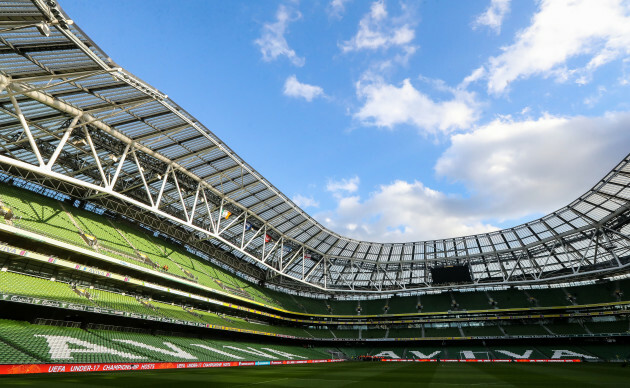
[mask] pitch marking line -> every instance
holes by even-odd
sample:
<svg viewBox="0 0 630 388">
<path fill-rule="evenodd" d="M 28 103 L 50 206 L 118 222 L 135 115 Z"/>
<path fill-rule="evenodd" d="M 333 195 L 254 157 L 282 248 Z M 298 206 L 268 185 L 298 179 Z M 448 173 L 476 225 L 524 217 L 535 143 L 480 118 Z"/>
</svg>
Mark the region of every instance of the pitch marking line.
<svg viewBox="0 0 630 388">
<path fill-rule="evenodd" d="M 288 380 L 288 378 L 279 378 L 281 379 L 276 379 L 264 381 L 262 381 L 254 383 L 240 385 L 235 388 L 241 387 L 255 385 L 261 384 L 278 381 L 284 380 Z"/>
</svg>

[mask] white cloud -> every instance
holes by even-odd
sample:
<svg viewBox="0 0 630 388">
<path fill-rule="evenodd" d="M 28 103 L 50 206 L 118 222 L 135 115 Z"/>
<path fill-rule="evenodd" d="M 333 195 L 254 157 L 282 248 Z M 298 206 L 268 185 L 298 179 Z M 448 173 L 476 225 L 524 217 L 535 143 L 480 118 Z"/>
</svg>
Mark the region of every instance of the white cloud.
<svg viewBox="0 0 630 388">
<path fill-rule="evenodd" d="M 532 219 L 565 206 L 588 190 L 627 154 L 630 141 L 630 112 L 608 114 L 597 118 L 544 116 L 536 120 L 514 121 L 508 118 L 500 119 L 465 134 L 453 134 L 451 145 L 438 160 L 435 167 L 437 174 L 450 181 L 462 184 L 469 190 L 466 196 L 450 194 L 432 189 L 417 181 L 409 182 L 398 180 L 382 186 L 363 199 L 358 193 L 358 183 L 347 192 L 336 192 L 336 209 L 315 215 L 323 224 L 340 234 L 359 239 L 386 242 L 401 242 L 454 237 L 497 230 L 496 223 L 530 217 Z"/>
<path fill-rule="evenodd" d="M 340 194 L 344 192 L 347 193 L 352 193 L 357 191 L 359 186 L 360 180 L 358 176 L 355 176 L 349 179 L 342 179 L 337 181 L 329 180 L 326 186 L 326 190 L 335 194 Z"/>
<path fill-rule="evenodd" d="M 597 89 L 597 92 L 585 98 L 583 102 L 586 106 L 591 107 L 595 106 L 601 99 L 605 94 L 607 90 L 604 86 L 600 85 Z"/>
<path fill-rule="evenodd" d="M 342 43 L 341 48 L 343 52 L 366 50 L 386 49 L 395 46 L 408 48 L 415 37 L 415 32 L 410 23 L 404 22 L 405 18 L 389 18 L 384 1 L 380 0 L 372 3 L 369 13 L 364 16 L 359 23 L 359 29 L 355 36 L 351 39 Z"/>
<path fill-rule="evenodd" d="M 483 213 L 479 217 L 503 219 L 516 219 L 535 213 L 547 213 L 566 205 L 590 188 L 627 154 L 630 141 L 630 113 L 609 113 L 597 118 L 544 116 L 536 120 L 513 121 L 509 119 L 500 119 L 466 134 L 456 134 L 451 137 L 451 145 L 438 160 L 435 167 L 437 173 L 452 181 L 463 183 L 472 194 Z"/>
<path fill-rule="evenodd" d="M 312 197 L 308 197 L 298 194 L 293 197 L 292 200 L 296 205 L 302 208 L 315 208 L 319 207 L 319 202 L 317 201 Z"/>
<path fill-rule="evenodd" d="M 496 230 L 493 226 L 480 222 L 475 215 L 457 214 L 453 211 L 453 207 L 462 208 L 462 198 L 446 195 L 425 186 L 420 182 L 407 182 L 398 180 L 390 184 L 381 186 L 364 201 L 358 196 L 339 197 L 334 212 L 326 212 L 315 216 L 326 226 L 345 236 L 368 241 L 399 242 L 459 236 Z"/>
<path fill-rule="evenodd" d="M 329 16 L 334 18 L 341 19 L 345 11 L 345 5 L 351 0 L 331 0 L 328 6 L 327 7 L 327 11 Z"/>
<path fill-rule="evenodd" d="M 297 11 L 293 12 L 283 5 L 280 5 L 276 14 L 276 21 L 273 23 L 264 23 L 262 36 L 254 41 L 260 48 L 264 61 L 272 61 L 276 59 L 280 56 L 285 56 L 296 66 L 302 67 L 305 62 L 304 58 L 299 57 L 294 50 L 290 48 L 286 40 L 285 35 L 289 23 L 297 20 L 301 18 L 301 14 Z"/>
<path fill-rule="evenodd" d="M 464 80 L 458 86 L 459 89 L 466 89 L 470 84 L 475 82 L 482 78 L 485 74 L 485 69 L 483 66 L 474 70 L 471 74 L 464 78 Z"/>
<path fill-rule="evenodd" d="M 502 93 L 514 80 L 527 78 L 534 75 L 553 76 L 560 80 L 576 79 L 579 83 L 588 82 L 592 72 L 599 67 L 622 56 L 630 54 L 630 6 L 618 0 L 545 0 L 540 3 L 539 9 L 532 19 L 531 25 L 518 33 L 513 44 L 502 49 L 503 53 L 498 56 L 490 58 L 488 68 L 488 90 L 492 93 Z M 570 58 L 580 63 L 578 67 L 570 69 L 567 62 Z"/>
<path fill-rule="evenodd" d="M 409 79 L 405 79 L 400 86 L 389 84 L 377 77 L 366 77 L 364 81 L 358 82 L 356 86 L 358 98 L 365 100 L 364 104 L 354 116 L 365 124 L 391 128 L 399 124 L 409 124 L 429 133 L 448 132 L 458 129 L 467 128 L 478 118 L 479 110 L 474 93 L 468 92 L 461 89 L 450 89 L 440 83 L 440 88 L 452 94 L 452 98 L 442 101 L 435 101 L 414 87 Z"/>
<path fill-rule="evenodd" d="M 475 29 L 481 26 L 486 26 L 493 30 L 495 33 L 499 34 L 500 32 L 504 17 L 510 10 L 510 0 L 491 0 L 491 3 L 484 13 L 478 16 L 475 20 L 473 24 L 473 28 Z"/>
<path fill-rule="evenodd" d="M 295 75 L 292 75 L 287 78 L 285 82 L 283 91 L 284 95 L 291 97 L 298 98 L 303 98 L 310 102 L 315 98 L 320 96 L 324 96 L 324 92 L 322 88 L 318 86 L 301 83 L 298 81 Z"/>
</svg>

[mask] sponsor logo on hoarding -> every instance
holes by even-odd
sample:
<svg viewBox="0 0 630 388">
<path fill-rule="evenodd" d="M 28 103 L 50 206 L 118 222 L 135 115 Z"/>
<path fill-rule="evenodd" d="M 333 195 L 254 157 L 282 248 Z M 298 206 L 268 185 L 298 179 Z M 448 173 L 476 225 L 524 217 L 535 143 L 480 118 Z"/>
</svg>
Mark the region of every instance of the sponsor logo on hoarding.
<svg viewBox="0 0 630 388">
<path fill-rule="evenodd" d="M 138 368 L 138 365 L 130 364 L 105 364 L 103 367 L 103 371 L 118 371 L 133 370 Z"/>
<path fill-rule="evenodd" d="M 41 304 L 44 306 L 55 307 L 60 307 L 61 305 L 60 303 L 52 301 L 44 300 L 43 300 Z"/>
<path fill-rule="evenodd" d="M 17 296 L 11 296 L 10 300 L 15 302 L 28 303 L 32 303 L 32 298 Z"/>
<path fill-rule="evenodd" d="M 27 252 L 11 246 L 5 245 L 0 245 L 0 252 L 5 252 L 11 254 L 19 255 L 21 256 L 25 256 Z"/>
<path fill-rule="evenodd" d="M 97 371 L 100 369 L 100 365 L 92 364 L 90 365 L 73 365 L 71 366 L 69 371 L 72 372 L 86 372 Z"/>
<path fill-rule="evenodd" d="M 579 359 L 589 359 L 593 360 L 598 358 L 593 356 L 564 349 L 555 349 L 551 351 L 551 355 L 535 354 L 533 349 L 529 349 L 523 350 L 523 353 L 516 353 L 511 351 L 499 349 L 493 349 L 496 355 L 507 356 L 505 359 L 513 359 L 518 361 L 527 360 L 533 361 L 538 359 L 545 360 L 549 359 L 554 360 Z M 417 350 L 408 350 L 408 355 L 412 355 L 414 358 L 404 360 L 436 360 L 441 358 L 442 350 L 437 350 L 427 354 Z M 480 362 L 485 358 L 479 358 L 480 353 L 469 350 L 461 350 L 459 353 L 462 362 L 469 360 L 476 360 L 473 362 Z M 391 360 L 403 359 L 393 351 L 383 351 L 373 356 Z M 441 359 L 441 361 L 446 361 L 446 359 Z"/>
<path fill-rule="evenodd" d="M 49 366 L 48 371 L 50 373 L 66 372 L 66 368 L 65 366 L 57 365 L 52 365 L 54 366 Z"/>
</svg>

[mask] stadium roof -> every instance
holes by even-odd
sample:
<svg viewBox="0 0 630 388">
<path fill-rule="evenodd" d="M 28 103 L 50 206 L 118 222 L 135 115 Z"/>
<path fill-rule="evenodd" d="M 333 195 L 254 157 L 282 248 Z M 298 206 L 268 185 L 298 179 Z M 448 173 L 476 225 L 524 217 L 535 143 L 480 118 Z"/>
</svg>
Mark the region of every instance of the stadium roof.
<svg viewBox="0 0 630 388">
<path fill-rule="evenodd" d="M 468 265 L 472 276 L 471 285 L 545 281 L 626 270 L 630 256 L 629 240 L 630 154 L 585 195 L 563 208 L 537 220 L 502 231 L 449 239 L 403 243 L 380 243 L 359 241 L 338 235 L 319 224 L 244 161 L 207 128 L 161 92 L 118 66 L 70 20 L 54 1 L 20 0 L 0 3 L 0 164 L 4 171 L 106 207 L 147 224 L 147 213 L 154 217 L 151 226 L 166 232 L 175 226 L 186 231 L 189 244 L 205 242 L 265 271 L 266 282 L 325 291 L 392 292 L 438 287 L 431 275 L 430 268 L 462 264 Z"/>
</svg>

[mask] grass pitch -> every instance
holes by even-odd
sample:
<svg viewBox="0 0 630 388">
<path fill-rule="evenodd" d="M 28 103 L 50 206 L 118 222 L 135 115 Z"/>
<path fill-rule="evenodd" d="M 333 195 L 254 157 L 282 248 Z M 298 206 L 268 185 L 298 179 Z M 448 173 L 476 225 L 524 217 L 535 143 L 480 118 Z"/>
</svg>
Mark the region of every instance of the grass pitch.
<svg viewBox="0 0 630 388">
<path fill-rule="evenodd" d="M 35 375 L 0 377 L 0 387 L 44 386 L 49 387 L 150 387 L 155 388 L 236 387 L 311 387 L 316 388 L 361 387 L 397 388 L 410 387 L 530 387 L 630 387 L 630 368 L 617 364 L 505 364 L 405 363 L 390 363 L 376 362 L 351 363 L 336 364 L 219 368 L 203 369 L 92 373 L 77 374 Z"/>
</svg>

